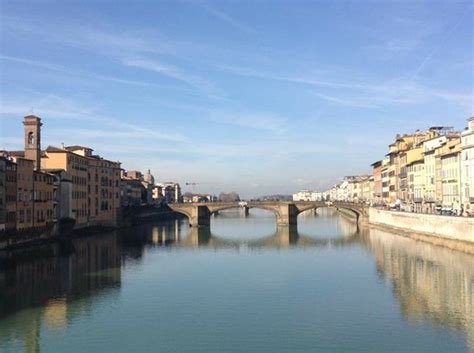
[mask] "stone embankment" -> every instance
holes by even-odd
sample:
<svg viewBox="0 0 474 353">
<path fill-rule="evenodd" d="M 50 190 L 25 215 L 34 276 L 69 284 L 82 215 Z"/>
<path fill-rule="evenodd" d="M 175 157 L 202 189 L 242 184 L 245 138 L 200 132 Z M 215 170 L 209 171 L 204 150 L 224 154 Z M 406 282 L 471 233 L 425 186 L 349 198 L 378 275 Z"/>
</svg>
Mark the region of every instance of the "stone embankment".
<svg viewBox="0 0 474 353">
<path fill-rule="evenodd" d="M 453 241 L 459 241 L 474 245 L 474 218 L 433 215 L 381 210 L 370 207 L 369 214 L 369 221 L 370 225 L 389 227 L 403 232 L 411 236 L 415 236 L 421 240 L 428 240 L 430 236 L 433 242 L 443 245 L 448 245 L 444 240 Z"/>
</svg>

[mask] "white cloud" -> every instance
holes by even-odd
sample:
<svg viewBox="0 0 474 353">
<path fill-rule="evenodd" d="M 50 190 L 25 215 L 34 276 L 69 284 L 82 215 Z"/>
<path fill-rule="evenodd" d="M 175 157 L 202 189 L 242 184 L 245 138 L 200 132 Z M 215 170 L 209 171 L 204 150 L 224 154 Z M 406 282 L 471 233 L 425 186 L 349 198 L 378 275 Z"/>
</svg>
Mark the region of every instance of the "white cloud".
<svg viewBox="0 0 474 353">
<path fill-rule="evenodd" d="M 215 89 L 211 83 L 211 82 L 196 75 L 190 74 L 185 72 L 181 69 L 175 66 L 162 64 L 161 61 L 142 58 L 129 58 L 125 57 L 121 61 L 124 65 L 138 68 L 155 72 L 173 79 L 184 82 L 189 85 L 200 90 L 204 89 L 209 90 Z"/>
<path fill-rule="evenodd" d="M 196 4 L 200 5 L 206 12 L 210 14 L 214 17 L 220 20 L 245 33 L 255 35 L 256 31 L 251 27 L 238 20 L 224 12 L 214 7 L 207 3 L 203 2 L 197 2 Z"/>
</svg>

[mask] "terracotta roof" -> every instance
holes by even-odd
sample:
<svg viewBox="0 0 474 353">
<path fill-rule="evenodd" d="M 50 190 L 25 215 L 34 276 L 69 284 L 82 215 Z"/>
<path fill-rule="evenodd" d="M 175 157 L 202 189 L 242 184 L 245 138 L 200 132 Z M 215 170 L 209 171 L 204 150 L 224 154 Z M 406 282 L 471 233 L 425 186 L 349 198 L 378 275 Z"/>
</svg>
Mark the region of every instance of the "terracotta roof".
<svg viewBox="0 0 474 353">
<path fill-rule="evenodd" d="M 64 149 L 49 145 L 46 149 L 45 151 L 48 152 L 68 152 L 64 150 Z"/>
<path fill-rule="evenodd" d="M 24 151 L 9 151 L 7 152 L 10 156 L 19 157 L 24 157 L 25 155 Z"/>
<path fill-rule="evenodd" d="M 93 150 L 92 148 L 78 145 L 73 145 L 71 146 L 66 146 L 65 149 L 68 150 L 77 150 L 82 149 Z"/>
</svg>

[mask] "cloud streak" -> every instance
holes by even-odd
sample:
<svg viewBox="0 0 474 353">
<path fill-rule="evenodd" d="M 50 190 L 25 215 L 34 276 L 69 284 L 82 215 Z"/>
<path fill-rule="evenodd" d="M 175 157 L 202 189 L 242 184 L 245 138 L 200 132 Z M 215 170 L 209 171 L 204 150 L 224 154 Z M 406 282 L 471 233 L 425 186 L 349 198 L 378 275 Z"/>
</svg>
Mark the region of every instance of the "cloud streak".
<svg viewBox="0 0 474 353">
<path fill-rule="evenodd" d="M 226 23 L 244 33 L 251 35 L 255 35 L 256 31 L 251 27 L 247 25 L 242 22 L 237 20 L 226 13 L 212 6 L 208 3 L 204 2 L 198 2 L 197 4 L 201 7 L 208 13 L 221 21 Z"/>
</svg>

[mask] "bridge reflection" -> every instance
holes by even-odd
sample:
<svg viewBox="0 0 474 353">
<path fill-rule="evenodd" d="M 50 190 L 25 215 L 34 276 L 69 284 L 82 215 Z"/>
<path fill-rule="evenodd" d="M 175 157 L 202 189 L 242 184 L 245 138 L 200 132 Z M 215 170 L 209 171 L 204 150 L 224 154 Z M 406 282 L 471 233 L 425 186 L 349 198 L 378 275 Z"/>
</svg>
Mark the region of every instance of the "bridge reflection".
<svg viewBox="0 0 474 353">
<path fill-rule="evenodd" d="M 186 223 L 179 220 L 175 220 L 153 225 L 143 225 L 140 232 L 135 232 L 130 238 L 124 233 L 128 246 L 135 244 L 139 249 L 135 257 L 139 258 L 144 250 L 146 244 L 151 244 L 164 246 L 183 247 L 202 247 L 219 248 L 238 249 L 245 248 L 250 249 L 273 248 L 280 248 L 293 246 L 306 247 L 317 247 L 326 248 L 348 245 L 358 241 L 358 226 L 351 221 L 339 222 L 345 236 L 336 238 L 320 236 L 314 236 L 299 232 L 297 226 L 291 225 L 277 227 L 274 233 L 254 239 L 240 239 L 233 237 L 229 238 L 216 233 L 212 229 L 212 227 L 193 227 L 189 228 Z M 234 214 L 232 218 L 236 218 Z"/>
<path fill-rule="evenodd" d="M 272 235 L 253 240 L 246 240 L 248 241 L 230 239 L 214 234 L 208 227 L 202 228 L 191 228 L 190 234 L 175 245 L 185 247 L 201 247 L 222 248 L 239 249 L 244 247 L 248 249 L 277 248 L 281 248 L 293 246 L 304 247 L 319 247 L 324 248 L 348 245 L 358 241 L 358 233 L 354 232 L 347 236 L 334 239 L 330 238 L 324 239 L 302 235 L 298 231 L 297 226 L 278 226 L 276 232 Z"/>
</svg>

